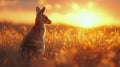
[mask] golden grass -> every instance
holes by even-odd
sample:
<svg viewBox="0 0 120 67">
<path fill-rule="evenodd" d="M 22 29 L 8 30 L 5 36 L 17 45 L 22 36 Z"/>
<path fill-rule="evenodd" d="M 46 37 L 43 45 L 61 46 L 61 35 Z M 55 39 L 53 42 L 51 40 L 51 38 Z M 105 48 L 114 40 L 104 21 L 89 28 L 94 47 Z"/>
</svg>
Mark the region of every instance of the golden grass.
<svg viewBox="0 0 120 67">
<path fill-rule="evenodd" d="M 53 24 L 55 25 L 51 25 L 47 26 L 46 30 L 45 39 L 45 46 L 46 44 L 45 54 L 43 58 L 43 63 L 39 65 L 41 66 L 44 67 L 120 67 L 120 27 L 118 26 L 105 26 L 97 28 L 89 29 L 78 28 L 76 27 L 66 25 L 58 24 Z M 17 52 L 21 41 L 24 36 L 31 28 L 31 26 L 29 25 L 16 25 L 8 23 L 0 23 L 0 67 L 23 67 L 25 66 L 18 62 L 17 57 Z"/>
</svg>

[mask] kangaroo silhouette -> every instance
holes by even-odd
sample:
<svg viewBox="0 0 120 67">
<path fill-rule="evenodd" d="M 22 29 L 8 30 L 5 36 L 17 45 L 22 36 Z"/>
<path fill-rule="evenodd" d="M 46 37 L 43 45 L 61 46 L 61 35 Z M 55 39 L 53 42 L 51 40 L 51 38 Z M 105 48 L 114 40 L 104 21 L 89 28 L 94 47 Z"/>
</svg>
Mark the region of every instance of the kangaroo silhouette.
<svg viewBox="0 0 120 67">
<path fill-rule="evenodd" d="M 23 39 L 20 45 L 20 49 L 19 47 L 20 52 L 20 56 L 25 60 L 27 60 L 27 62 L 31 62 L 32 59 L 35 58 L 38 60 L 42 60 L 43 55 L 45 50 L 44 39 L 44 35 L 45 29 L 44 24 L 46 23 L 47 24 L 51 24 L 51 20 L 44 14 L 45 8 L 44 6 L 41 10 L 37 5 L 36 10 L 36 12 L 37 16 L 36 14 L 35 24 L 32 28 L 26 35 Z"/>
</svg>

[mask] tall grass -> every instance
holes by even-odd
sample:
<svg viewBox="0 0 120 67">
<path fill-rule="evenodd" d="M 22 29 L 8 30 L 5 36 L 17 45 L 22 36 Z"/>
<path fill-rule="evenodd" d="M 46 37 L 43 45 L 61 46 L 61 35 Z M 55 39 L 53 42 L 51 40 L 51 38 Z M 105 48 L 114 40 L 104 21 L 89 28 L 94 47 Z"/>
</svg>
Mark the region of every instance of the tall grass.
<svg viewBox="0 0 120 67">
<path fill-rule="evenodd" d="M 89 29 L 85 29 L 71 26 L 59 24 L 54 24 L 46 27 L 45 42 L 46 47 L 45 52 L 43 59 L 43 63 L 39 65 L 42 67 L 120 67 L 120 27 L 118 26 L 105 26 L 97 28 Z M 17 59 L 18 54 L 18 50 L 20 43 L 22 39 L 31 28 L 33 26 L 29 25 L 16 25 L 9 23 L 0 23 L 0 67 L 24 67 L 24 66 L 21 61 L 20 63 L 18 57 Z"/>
</svg>

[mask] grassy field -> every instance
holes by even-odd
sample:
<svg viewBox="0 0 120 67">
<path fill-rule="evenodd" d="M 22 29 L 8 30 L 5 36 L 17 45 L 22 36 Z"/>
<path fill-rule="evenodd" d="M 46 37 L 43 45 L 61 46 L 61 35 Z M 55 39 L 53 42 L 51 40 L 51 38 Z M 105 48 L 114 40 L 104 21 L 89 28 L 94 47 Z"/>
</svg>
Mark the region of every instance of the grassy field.
<svg viewBox="0 0 120 67">
<path fill-rule="evenodd" d="M 97 28 L 89 29 L 85 29 L 67 25 L 59 24 L 53 24 L 48 26 L 46 26 L 45 43 L 46 47 L 45 52 L 43 59 L 43 64 L 42 62 L 41 67 L 120 67 L 120 26 L 102 26 Z M 21 24 L 22 25 L 17 25 L 9 23 L 0 23 L 0 67 L 24 67 L 24 65 L 20 64 L 22 63 L 17 61 L 19 61 L 17 58 L 18 54 L 17 50 L 18 51 L 19 46 L 22 39 L 31 28 L 33 26 L 29 25 L 25 25 Z"/>
</svg>

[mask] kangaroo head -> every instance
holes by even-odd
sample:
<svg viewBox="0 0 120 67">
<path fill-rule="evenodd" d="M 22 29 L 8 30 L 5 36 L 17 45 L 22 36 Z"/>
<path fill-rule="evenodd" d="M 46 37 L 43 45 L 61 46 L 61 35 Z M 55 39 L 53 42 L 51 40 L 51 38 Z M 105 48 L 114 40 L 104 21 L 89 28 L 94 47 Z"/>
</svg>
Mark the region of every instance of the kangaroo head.
<svg viewBox="0 0 120 67">
<path fill-rule="evenodd" d="M 36 7 L 36 11 L 37 15 L 36 19 L 39 21 L 41 22 L 39 23 L 42 23 L 51 24 L 51 20 L 44 14 L 45 8 L 44 6 L 41 10 L 39 7 Z"/>
</svg>

